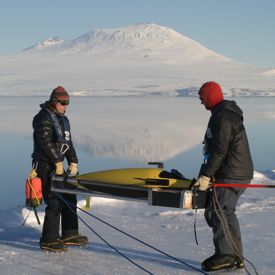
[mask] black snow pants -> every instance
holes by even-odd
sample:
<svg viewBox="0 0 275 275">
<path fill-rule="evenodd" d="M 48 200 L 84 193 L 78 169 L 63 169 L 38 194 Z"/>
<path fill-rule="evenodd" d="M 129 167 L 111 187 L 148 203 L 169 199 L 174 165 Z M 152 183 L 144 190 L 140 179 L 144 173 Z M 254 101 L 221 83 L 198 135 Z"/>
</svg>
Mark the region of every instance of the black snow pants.
<svg viewBox="0 0 275 275">
<path fill-rule="evenodd" d="M 237 217 L 235 213 L 236 207 L 237 202 L 241 195 L 245 190 L 245 188 L 235 188 L 227 187 L 225 188 L 216 188 L 211 192 L 210 192 L 208 205 L 205 210 L 205 218 L 208 224 L 213 230 L 213 240 L 215 248 L 215 254 L 219 255 L 223 255 L 227 254 L 236 256 L 242 255 L 243 251 L 242 245 L 240 228 L 239 223 Z M 218 180 L 217 178 L 216 183 L 232 183 L 249 184 L 251 180 Z M 214 192 L 216 192 L 217 199 L 221 209 L 220 210 L 215 200 L 215 196 Z M 230 232 L 231 237 L 228 237 L 226 234 L 225 229 Z M 225 222 L 225 228 L 222 224 L 220 218 L 223 218 Z M 232 242 L 233 239 L 234 245 Z"/>
<path fill-rule="evenodd" d="M 53 242 L 62 237 L 66 237 L 78 234 L 78 219 L 76 215 L 65 205 L 58 199 L 50 189 L 51 179 L 52 172 L 54 171 L 55 167 L 46 162 L 38 161 L 37 172 L 42 181 L 42 185 L 43 199 L 47 206 L 45 210 L 45 215 L 42 233 L 41 241 L 48 242 Z M 63 198 L 71 203 L 70 207 L 76 212 L 77 199 L 75 194 L 63 194 L 59 193 Z M 62 236 L 60 236 L 60 217 L 61 219 L 61 231 Z"/>
</svg>

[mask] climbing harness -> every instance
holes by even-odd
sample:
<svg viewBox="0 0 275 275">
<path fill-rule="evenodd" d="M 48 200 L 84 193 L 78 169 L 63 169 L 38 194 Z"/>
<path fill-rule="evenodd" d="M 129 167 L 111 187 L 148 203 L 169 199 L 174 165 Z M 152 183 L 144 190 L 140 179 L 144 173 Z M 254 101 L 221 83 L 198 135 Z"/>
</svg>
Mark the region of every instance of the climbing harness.
<svg viewBox="0 0 275 275">
<path fill-rule="evenodd" d="M 64 116 L 61 117 L 62 119 L 64 130 L 64 134 L 61 126 L 55 113 L 49 109 L 47 108 L 43 108 L 49 113 L 52 123 L 52 124 L 56 134 L 58 142 L 61 144 L 60 149 L 61 156 L 62 155 L 64 155 L 69 148 L 68 140 L 69 142 L 70 140 L 70 128 L 68 119 Z"/>
</svg>

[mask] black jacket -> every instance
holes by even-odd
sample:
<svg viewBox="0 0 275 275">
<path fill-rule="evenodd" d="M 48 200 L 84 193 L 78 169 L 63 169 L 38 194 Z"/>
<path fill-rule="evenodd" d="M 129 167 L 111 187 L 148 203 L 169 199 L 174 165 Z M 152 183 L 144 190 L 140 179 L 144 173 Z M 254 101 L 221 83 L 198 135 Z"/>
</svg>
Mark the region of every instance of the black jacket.
<svg viewBox="0 0 275 275">
<path fill-rule="evenodd" d="M 210 118 L 205 136 L 205 152 L 207 156 L 207 162 L 203 169 L 202 174 L 210 177 L 214 177 L 220 179 L 230 179 L 249 180 L 253 178 L 253 164 L 251 156 L 247 137 L 244 125 L 243 124 L 243 118 L 242 111 L 234 101 L 224 100 L 212 109 L 212 115 Z"/>
<path fill-rule="evenodd" d="M 46 101 L 46 103 L 40 105 L 41 109 L 38 114 L 34 117 L 32 125 L 34 130 L 33 134 L 34 148 L 33 152 L 32 157 L 34 161 L 43 161 L 47 162 L 52 165 L 55 163 L 63 161 L 65 157 L 70 164 L 72 162 L 77 163 L 78 161 L 74 147 L 71 139 L 70 126 L 69 121 L 65 115 L 61 116 L 56 114 L 57 119 L 61 128 L 61 131 L 63 135 L 61 142 L 60 138 L 54 126 L 53 120 L 48 110 L 49 108 Z M 65 141 L 69 148 L 64 155 L 60 153 L 61 146 Z M 66 139 L 65 135 L 64 122 L 66 122 Z"/>
</svg>

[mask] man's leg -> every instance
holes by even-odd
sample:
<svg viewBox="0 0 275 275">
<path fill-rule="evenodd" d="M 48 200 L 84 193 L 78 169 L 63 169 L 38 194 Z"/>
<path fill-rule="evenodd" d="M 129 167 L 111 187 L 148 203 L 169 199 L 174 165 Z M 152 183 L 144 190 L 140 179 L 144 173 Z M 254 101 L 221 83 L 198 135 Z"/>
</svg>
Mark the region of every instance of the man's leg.
<svg viewBox="0 0 275 275">
<path fill-rule="evenodd" d="M 239 268 L 243 267 L 242 254 L 242 249 L 241 236 L 239 224 L 235 211 L 237 202 L 239 198 L 245 189 L 239 188 L 234 189 L 230 188 L 216 188 L 210 195 L 210 200 L 205 212 L 205 217 L 208 224 L 213 229 L 213 240 L 215 248 L 215 254 L 202 263 L 202 267 L 205 271 L 209 271 L 225 269 L 235 267 Z"/>
<path fill-rule="evenodd" d="M 60 236 L 59 232 L 60 224 L 60 213 L 62 208 L 62 204 L 58 200 L 50 191 L 51 178 L 52 168 L 48 163 L 44 162 L 38 162 L 37 172 L 42 181 L 43 198 L 47 206 L 45 210 L 45 214 L 43 227 L 42 232 L 42 236 L 40 240 L 40 245 L 41 249 L 45 250 L 58 251 L 64 251 L 66 247 L 60 241 Z"/>
</svg>

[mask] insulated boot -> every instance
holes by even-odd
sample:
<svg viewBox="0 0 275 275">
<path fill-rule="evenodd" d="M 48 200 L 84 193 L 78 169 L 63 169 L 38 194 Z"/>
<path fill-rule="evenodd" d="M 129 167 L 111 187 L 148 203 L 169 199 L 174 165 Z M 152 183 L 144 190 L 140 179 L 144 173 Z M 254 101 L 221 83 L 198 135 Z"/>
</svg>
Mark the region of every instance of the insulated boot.
<svg viewBox="0 0 275 275">
<path fill-rule="evenodd" d="M 59 240 L 54 241 L 52 242 L 48 242 L 40 240 L 40 249 L 43 251 L 60 252 L 66 251 L 67 249 L 66 245 L 62 242 Z"/>
<path fill-rule="evenodd" d="M 203 270 L 207 272 L 223 270 L 238 269 L 245 267 L 243 262 L 240 258 L 236 257 L 233 255 L 220 255 L 214 254 L 214 255 L 210 257 L 203 261 L 202 266 L 202 270 Z"/>
<path fill-rule="evenodd" d="M 64 245 L 69 246 L 79 246 L 86 245 L 88 242 L 88 238 L 85 236 L 78 234 L 70 236 L 66 237 L 63 237 L 61 240 Z"/>
</svg>

